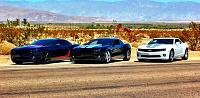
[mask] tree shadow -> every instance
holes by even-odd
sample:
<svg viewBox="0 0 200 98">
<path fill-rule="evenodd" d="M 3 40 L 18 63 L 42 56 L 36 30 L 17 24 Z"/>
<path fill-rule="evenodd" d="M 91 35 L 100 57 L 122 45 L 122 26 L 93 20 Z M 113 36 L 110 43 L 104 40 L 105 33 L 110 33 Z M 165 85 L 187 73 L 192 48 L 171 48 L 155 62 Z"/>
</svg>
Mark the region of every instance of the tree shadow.
<svg viewBox="0 0 200 98">
<path fill-rule="evenodd" d="M 144 60 L 142 61 L 133 61 L 135 62 L 148 63 L 172 63 L 172 62 L 165 60 Z M 174 59 L 173 63 L 174 62 L 182 61 L 182 59 Z"/>
<path fill-rule="evenodd" d="M 45 63 L 41 63 L 37 64 L 39 63 L 29 62 L 25 62 L 22 64 L 10 64 L 13 65 L 43 65 L 54 64 L 59 63 L 70 62 L 72 61 L 66 60 L 51 60 Z"/>
<path fill-rule="evenodd" d="M 113 60 L 109 63 L 104 63 L 100 61 L 77 61 L 79 62 L 75 61 L 77 62 L 72 62 L 72 64 L 108 64 L 120 62 L 123 62 L 123 60 Z"/>
</svg>

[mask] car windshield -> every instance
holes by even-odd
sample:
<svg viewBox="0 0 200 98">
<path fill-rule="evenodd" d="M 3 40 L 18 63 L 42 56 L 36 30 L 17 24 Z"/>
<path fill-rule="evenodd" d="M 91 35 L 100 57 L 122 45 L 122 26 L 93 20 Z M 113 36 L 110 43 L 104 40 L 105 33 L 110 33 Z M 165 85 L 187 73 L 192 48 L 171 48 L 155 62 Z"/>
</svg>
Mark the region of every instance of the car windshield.
<svg viewBox="0 0 200 98">
<path fill-rule="evenodd" d="M 40 40 L 36 41 L 29 45 L 36 45 L 47 46 L 51 46 L 55 45 L 55 41 L 53 40 Z"/>
<path fill-rule="evenodd" d="M 152 40 L 147 44 L 173 44 L 173 39 L 154 39 Z"/>
<path fill-rule="evenodd" d="M 112 39 L 96 39 L 92 40 L 84 45 L 95 45 L 99 44 L 104 45 L 112 45 L 113 41 Z"/>
</svg>

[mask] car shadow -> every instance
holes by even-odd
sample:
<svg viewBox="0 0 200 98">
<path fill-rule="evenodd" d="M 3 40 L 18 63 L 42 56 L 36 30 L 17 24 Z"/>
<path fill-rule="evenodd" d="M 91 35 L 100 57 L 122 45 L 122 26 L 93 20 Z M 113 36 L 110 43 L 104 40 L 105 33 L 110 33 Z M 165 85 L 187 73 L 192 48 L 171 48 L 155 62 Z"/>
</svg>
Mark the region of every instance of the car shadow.
<svg viewBox="0 0 200 98">
<path fill-rule="evenodd" d="M 172 63 L 172 62 L 164 60 L 145 60 L 143 61 L 134 61 L 134 62 L 147 63 Z M 182 59 L 174 59 L 173 63 L 174 62 L 182 61 Z"/>
<path fill-rule="evenodd" d="M 39 64 L 31 62 L 27 62 L 22 64 L 10 64 L 13 65 L 43 65 L 54 64 L 59 63 L 70 62 L 72 61 L 66 60 L 52 60 L 50 61 L 49 61 L 46 63 Z"/>
<path fill-rule="evenodd" d="M 123 62 L 123 60 L 113 60 L 109 63 L 103 63 L 99 61 L 84 61 L 72 62 L 72 64 L 108 64 L 120 62 Z"/>
</svg>

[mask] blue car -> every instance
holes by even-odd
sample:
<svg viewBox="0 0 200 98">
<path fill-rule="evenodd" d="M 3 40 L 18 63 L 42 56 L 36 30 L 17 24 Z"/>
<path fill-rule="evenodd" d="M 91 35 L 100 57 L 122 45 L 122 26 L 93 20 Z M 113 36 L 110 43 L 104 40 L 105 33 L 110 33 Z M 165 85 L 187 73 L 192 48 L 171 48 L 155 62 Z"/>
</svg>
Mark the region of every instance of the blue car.
<svg viewBox="0 0 200 98">
<path fill-rule="evenodd" d="M 23 64 L 25 62 L 43 63 L 45 63 L 52 58 L 56 57 L 60 57 L 64 56 L 71 57 L 71 51 L 72 51 L 74 47 L 78 46 L 79 45 L 74 45 L 70 42 L 66 40 L 57 38 L 50 38 L 46 39 L 43 39 L 36 41 L 29 45 L 25 46 L 18 47 L 11 50 L 11 58 L 14 63 L 19 64 Z"/>
<path fill-rule="evenodd" d="M 104 63 L 108 63 L 115 57 L 119 59 L 120 58 L 126 61 L 129 61 L 131 57 L 131 46 L 128 44 L 126 44 L 119 39 L 117 38 L 97 38 L 99 39 L 94 39 L 90 41 L 82 46 L 78 46 L 73 49 L 73 52 L 72 57 L 75 63 L 81 61 L 89 61 L 91 60 L 100 61 Z"/>
</svg>

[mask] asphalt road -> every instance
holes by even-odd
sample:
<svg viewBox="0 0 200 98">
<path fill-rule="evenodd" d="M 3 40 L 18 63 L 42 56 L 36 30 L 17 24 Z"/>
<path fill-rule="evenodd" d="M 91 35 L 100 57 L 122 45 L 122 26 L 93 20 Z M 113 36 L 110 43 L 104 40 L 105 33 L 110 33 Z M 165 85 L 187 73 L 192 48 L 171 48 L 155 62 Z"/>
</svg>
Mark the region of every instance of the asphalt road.
<svg viewBox="0 0 200 98">
<path fill-rule="evenodd" d="M 48 65 L 10 65 L 13 66 L 19 66 L 17 67 L 0 67 L 0 98 L 89 98 L 93 97 L 102 98 L 200 98 L 200 62 L 194 61 L 193 62 L 181 63 L 136 63 L 135 64 L 124 62 L 120 63 L 108 64 L 82 64 L 74 65 L 72 64 L 66 65 L 55 63 Z"/>
</svg>

